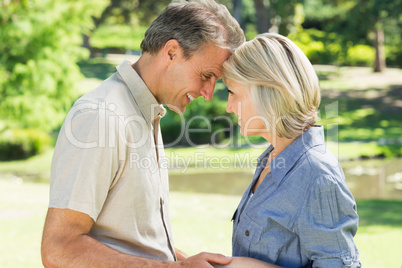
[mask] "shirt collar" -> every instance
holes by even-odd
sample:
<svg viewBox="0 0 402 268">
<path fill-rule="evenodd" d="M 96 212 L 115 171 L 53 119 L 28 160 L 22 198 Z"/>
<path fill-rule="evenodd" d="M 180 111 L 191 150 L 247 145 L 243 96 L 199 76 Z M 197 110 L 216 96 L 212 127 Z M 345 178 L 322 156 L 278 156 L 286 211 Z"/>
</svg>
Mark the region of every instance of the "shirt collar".
<svg viewBox="0 0 402 268">
<path fill-rule="evenodd" d="M 124 81 L 128 87 L 133 97 L 135 102 L 140 109 L 142 116 L 146 120 L 147 124 L 151 124 L 157 117 L 163 117 L 166 113 L 166 109 L 161 105 L 157 101 L 149 89 L 141 78 L 132 66 L 132 62 L 128 60 L 124 60 L 121 64 L 116 67 L 118 73 Z"/>
<path fill-rule="evenodd" d="M 272 178 L 279 184 L 288 172 L 294 165 L 299 158 L 308 150 L 313 147 L 324 144 L 324 135 L 323 126 L 316 125 L 306 130 L 302 135 L 297 138 L 288 146 L 269 164 L 271 170 Z M 261 160 L 266 159 L 274 147 L 271 144 L 258 159 L 258 164 L 267 163 Z"/>
</svg>

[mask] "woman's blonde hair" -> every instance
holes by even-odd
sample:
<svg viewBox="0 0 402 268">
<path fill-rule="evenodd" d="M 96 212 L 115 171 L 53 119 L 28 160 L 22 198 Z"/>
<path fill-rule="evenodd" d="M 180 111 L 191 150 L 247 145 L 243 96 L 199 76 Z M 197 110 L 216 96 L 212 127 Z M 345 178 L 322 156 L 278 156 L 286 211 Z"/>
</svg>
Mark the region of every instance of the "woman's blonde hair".
<svg viewBox="0 0 402 268">
<path fill-rule="evenodd" d="M 268 33 L 257 35 L 253 40 L 245 43 L 237 49 L 234 53 L 224 64 L 224 68 L 222 77 L 225 82 L 232 81 L 249 86 L 251 97 L 256 109 L 257 113 L 267 119 L 270 128 L 280 137 L 293 138 L 297 137 L 302 134 L 305 128 L 314 125 L 320 101 L 320 92 L 318 78 L 311 64 L 305 55 L 292 41 L 285 37 L 278 34 Z"/>
</svg>

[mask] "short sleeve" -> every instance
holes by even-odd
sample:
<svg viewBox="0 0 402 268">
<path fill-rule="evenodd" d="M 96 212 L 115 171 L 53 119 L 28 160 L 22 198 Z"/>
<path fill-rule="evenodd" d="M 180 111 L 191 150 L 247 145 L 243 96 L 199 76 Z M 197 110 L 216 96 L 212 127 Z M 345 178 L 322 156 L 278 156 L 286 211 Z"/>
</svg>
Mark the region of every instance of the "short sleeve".
<svg viewBox="0 0 402 268">
<path fill-rule="evenodd" d="M 49 207 L 62 208 L 67 208 L 87 214 L 95 221 L 96 221 L 105 201 L 113 181 L 119 168 L 118 151 L 119 149 L 115 142 L 111 142 L 110 138 L 116 137 L 116 133 L 113 133 L 107 128 L 104 120 L 108 117 L 95 107 L 93 108 L 83 107 L 79 108 L 75 107 L 70 111 L 60 131 L 52 162 L 50 186 L 50 200 Z"/>
<path fill-rule="evenodd" d="M 316 179 L 314 184 L 311 188 L 304 205 L 301 210 L 297 223 L 297 229 L 300 239 L 302 254 L 312 261 L 312 267 L 361 267 L 358 257 L 358 251 L 355 245 L 353 238 L 356 233 L 358 225 L 358 216 L 356 210 L 356 205 L 352 195 L 344 182 L 338 180 L 331 176 L 323 176 Z"/>
</svg>

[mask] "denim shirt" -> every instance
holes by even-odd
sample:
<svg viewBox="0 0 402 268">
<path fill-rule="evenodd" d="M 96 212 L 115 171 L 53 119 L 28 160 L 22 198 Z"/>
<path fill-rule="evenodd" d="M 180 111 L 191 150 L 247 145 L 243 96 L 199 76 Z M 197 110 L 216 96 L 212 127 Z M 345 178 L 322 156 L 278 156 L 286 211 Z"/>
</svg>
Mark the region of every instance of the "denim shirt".
<svg viewBox="0 0 402 268">
<path fill-rule="evenodd" d="M 279 154 L 269 165 L 271 170 L 261 183 L 247 204 L 251 189 L 258 179 L 268 160 L 268 156 L 273 149 L 272 145 L 259 157 L 256 171 L 252 182 L 246 191 L 233 217 L 233 231 L 232 244 L 233 256 L 241 256 L 254 258 L 289 268 L 294 267 L 362 267 L 358 259 L 359 254 L 353 239 L 358 227 L 358 218 L 355 201 L 346 184 L 344 174 L 336 158 L 324 144 L 324 132 L 322 126 L 314 126 L 307 130 Z"/>
</svg>

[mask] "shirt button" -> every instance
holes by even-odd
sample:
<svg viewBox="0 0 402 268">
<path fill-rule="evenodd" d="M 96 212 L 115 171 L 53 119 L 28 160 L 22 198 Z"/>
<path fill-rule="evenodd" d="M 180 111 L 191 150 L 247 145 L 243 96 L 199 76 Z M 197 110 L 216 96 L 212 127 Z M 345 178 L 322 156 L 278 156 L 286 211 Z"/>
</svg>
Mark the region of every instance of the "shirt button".
<svg viewBox="0 0 402 268">
<path fill-rule="evenodd" d="M 246 236 L 249 236 L 250 235 L 249 230 L 246 230 L 245 233 Z"/>
</svg>

